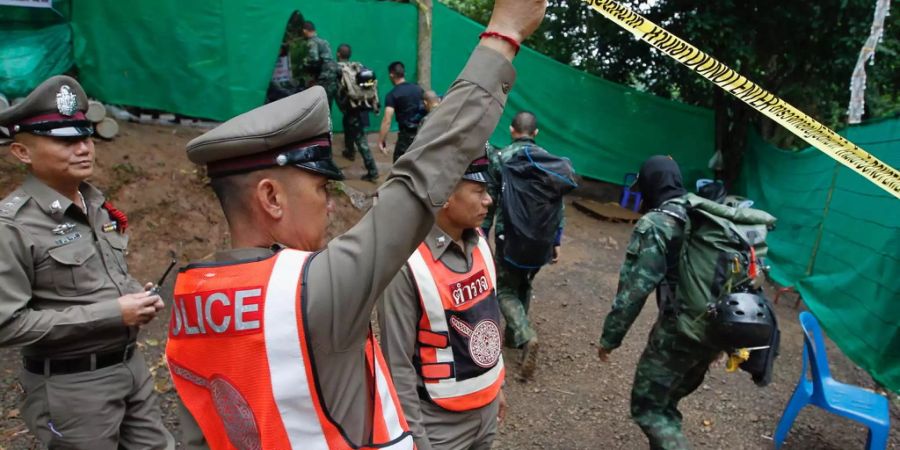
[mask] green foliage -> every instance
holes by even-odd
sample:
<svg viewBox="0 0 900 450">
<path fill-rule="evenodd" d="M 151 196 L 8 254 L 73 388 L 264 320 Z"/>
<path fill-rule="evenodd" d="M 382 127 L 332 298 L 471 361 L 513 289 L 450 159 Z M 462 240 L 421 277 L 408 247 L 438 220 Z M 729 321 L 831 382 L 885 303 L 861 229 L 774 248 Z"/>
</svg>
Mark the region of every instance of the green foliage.
<svg viewBox="0 0 900 450">
<path fill-rule="evenodd" d="M 875 0 L 823 0 L 816 2 L 717 0 L 701 2 L 694 0 L 619 0 L 646 17 L 713 56 L 830 127 L 839 128 L 845 123 L 851 75 L 861 48 L 869 34 L 875 6 Z M 717 113 L 717 145 L 726 155 L 726 177 L 737 175 L 747 127 L 754 126 L 770 141 L 783 146 L 805 146 L 800 140 L 731 97 L 722 94 L 721 90 L 577 1 L 550 0 L 547 16 L 539 31 L 527 44 L 561 62 L 600 76 L 611 81 L 633 86 L 660 96 L 715 109 Z M 867 66 L 866 118 L 882 117 L 897 112 L 900 106 L 900 15 L 896 11 L 886 19 L 884 38 L 877 48 L 874 65 Z M 486 0 L 444 0 L 448 5 L 482 23 L 489 18 L 493 2 Z"/>
<path fill-rule="evenodd" d="M 454 9 L 479 23 L 486 24 L 490 17 L 494 4 L 493 0 L 442 0 L 442 2 Z"/>
</svg>

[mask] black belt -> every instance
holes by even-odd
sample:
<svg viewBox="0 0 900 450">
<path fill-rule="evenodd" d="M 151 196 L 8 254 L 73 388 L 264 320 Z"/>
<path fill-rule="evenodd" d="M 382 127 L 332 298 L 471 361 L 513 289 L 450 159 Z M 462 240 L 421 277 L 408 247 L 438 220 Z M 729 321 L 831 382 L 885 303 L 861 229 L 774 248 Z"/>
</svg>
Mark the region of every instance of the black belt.
<svg viewBox="0 0 900 450">
<path fill-rule="evenodd" d="M 44 376 L 69 374 L 97 370 L 121 363 L 129 361 L 135 352 L 136 344 L 132 342 L 120 350 L 107 352 L 89 354 L 79 357 L 62 359 L 23 357 L 25 369 L 29 372 Z"/>
</svg>

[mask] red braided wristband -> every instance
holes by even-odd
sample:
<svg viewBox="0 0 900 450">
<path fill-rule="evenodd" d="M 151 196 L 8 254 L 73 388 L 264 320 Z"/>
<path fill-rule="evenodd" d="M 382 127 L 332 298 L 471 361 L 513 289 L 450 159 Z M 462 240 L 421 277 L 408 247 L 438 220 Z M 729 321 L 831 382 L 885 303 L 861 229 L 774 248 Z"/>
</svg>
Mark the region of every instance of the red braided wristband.
<svg viewBox="0 0 900 450">
<path fill-rule="evenodd" d="M 503 34 L 497 32 L 487 31 L 480 34 L 479 38 L 491 37 L 500 39 L 508 43 L 514 47 L 516 55 L 518 54 L 521 48 L 520 43 L 513 38 Z"/>
</svg>

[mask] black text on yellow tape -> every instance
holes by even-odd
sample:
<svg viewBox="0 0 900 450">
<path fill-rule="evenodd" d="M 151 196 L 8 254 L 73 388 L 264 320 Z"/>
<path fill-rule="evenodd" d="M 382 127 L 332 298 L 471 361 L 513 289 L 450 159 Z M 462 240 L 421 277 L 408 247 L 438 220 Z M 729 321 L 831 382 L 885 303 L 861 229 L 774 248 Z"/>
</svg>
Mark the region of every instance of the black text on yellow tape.
<svg viewBox="0 0 900 450">
<path fill-rule="evenodd" d="M 710 56 L 614 0 L 583 0 L 595 10 L 644 41 L 648 43 L 712 82 L 803 139 L 810 144 L 868 179 L 897 198 L 900 198 L 900 172 L 871 155 L 848 140 L 773 94 L 762 88 Z"/>
</svg>

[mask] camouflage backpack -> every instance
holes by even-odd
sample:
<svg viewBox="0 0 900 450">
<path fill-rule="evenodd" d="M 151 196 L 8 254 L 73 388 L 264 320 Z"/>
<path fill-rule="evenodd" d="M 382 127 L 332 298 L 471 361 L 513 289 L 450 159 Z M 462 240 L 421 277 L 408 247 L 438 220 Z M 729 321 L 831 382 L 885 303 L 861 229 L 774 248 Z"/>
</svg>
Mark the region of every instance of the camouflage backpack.
<svg viewBox="0 0 900 450">
<path fill-rule="evenodd" d="M 674 282 L 674 296 L 665 307 L 672 308 L 677 318 L 677 327 L 681 332 L 695 341 L 708 344 L 716 338 L 711 332 L 713 313 L 717 303 L 733 293 L 758 293 L 762 290 L 753 282 L 762 268 L 761 259 L 768 252 L 765 240 L 769 227 L 773 225 L 776 219 L 764 211 L 748 208 L 735 208 L 714 202 L 693 194 L 688 194 L 663 204 L 656 210 L 676 217 L 685 224 L 684 235 L 678 251 L 673 253 L 673 258 L 677 258 L 677 273 Z"/>
<path fill-rule="evenodd" d="M 372 70 L 357 62 L 338 62 L 341 70 L 339 85 L 339 95 L 350 108 L 370 110 L 378 115 L 380 108 L 377 85 L 377 81 Z"/>
</svg>

